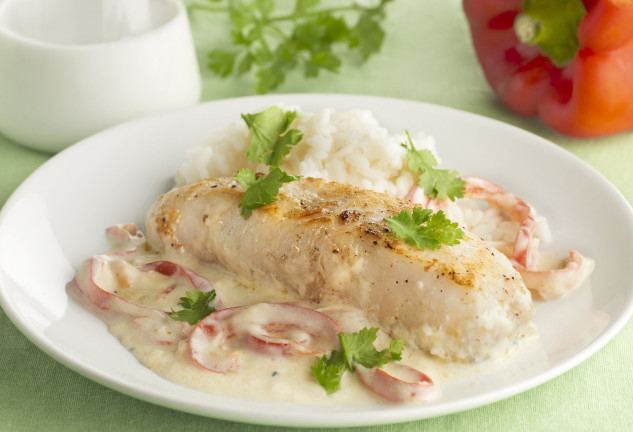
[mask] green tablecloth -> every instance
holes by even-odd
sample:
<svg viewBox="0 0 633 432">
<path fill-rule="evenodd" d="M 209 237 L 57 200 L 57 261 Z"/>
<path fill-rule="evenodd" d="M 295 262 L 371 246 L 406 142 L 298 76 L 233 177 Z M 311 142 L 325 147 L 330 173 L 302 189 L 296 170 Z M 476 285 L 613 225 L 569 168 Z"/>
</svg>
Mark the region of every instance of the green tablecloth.
<svg viewBox="0 0 633 432">
<path fill-rule="evenodd" d="M 346 64 L 339 75 L 325 74 L 316 79 L 307 80 L 299 75 L 291 75 L 278 93 L 352 93 L 411 99 L 445 105 L 493 117 L 539 134 L 582 158 L 603 174 L 633 203 L 633 132 L 603 139 L 581 140 L 567 138 L 547 130 L 538 120 L 521 118 L 506 111 L 498 104 L 487 86 L 475 58 L 459 0 L 425 1 L 399 0 L 389 6 L 386 24 L 387 37 L 382 52 L 364 65 Z M 227 422 L 191 415 L 152 405 L 118 393 L 93 382 L 57 363 L 22 336 L 1 310 L 0 313 L 0 431 L 142 430 L 147 431 L 177 430 L 270 431 L 278 428 Z M 469 411 L 421 421 L 363 429 L 392 432 L 450 430 L 518 431 L 633 431 L 633 322 L 629 322 L 619 334 L 599 352 L 580 365 L 559 377 L 534 389 L 500 402 Z M 218 79 L 205 69 L 206 53 L 212 48 L 227 43 L 226 22 L 204 13 L 198 13 L 191 18 L 201 63 L 204 101 L 254 94 L 250 77 Z M 23 148 L 0 136 L 0 204 L 4 203 L 15 188 L 50 155 Z"/>
</svg>

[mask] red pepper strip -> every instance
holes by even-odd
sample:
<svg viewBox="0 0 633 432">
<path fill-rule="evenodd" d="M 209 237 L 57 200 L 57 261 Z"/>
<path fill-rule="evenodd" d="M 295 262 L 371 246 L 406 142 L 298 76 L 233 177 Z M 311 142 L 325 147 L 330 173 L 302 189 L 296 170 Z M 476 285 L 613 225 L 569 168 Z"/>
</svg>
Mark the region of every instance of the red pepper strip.
<svg viewBox="0 0 633 432">
<path fill-rule="evenodd" d="M 239 348 L 229 342 L 236 337 L 235 333 L 229 323 L 232 316 L 239 312 L 239 308 L 227 308 L 215 312 L 202 319 L 194 328 L 189 338 L 188 345 L 190 358 L 196 364 L 213 372 L 220 373 L 226 373 L 239 369 L 239 361 L 240 353 Z"/>
<path fill-rule="evenodd" d="M 589 275 L 593 271 L 595 264 L 593 260 L 583 256 L 576 251 L 570 250 L 568 260 L 564 267 L 560 269 L 540 271 L 535 271 L 521 268 L 517 268 L 526 286 L 530 289 L 536 292 L 545 300 L 549 301 L 561 298 L 582 284 L 582 283 Z"/>
<path fill-rule="evenodd" d="M 112 272 L 112 268 L 110 264 L 114 261 L 106 255 L 97 255 L 90 258 L 82 263 L 74 278 L 67 286 L 67 290 L 84 306 L 95 307 L 101 311 L 111 311 L 114 313 L 125 314 L 133 316 L 145 315 L 150 308 L 130 302 L 115 294 L 102 288 L 97 281 L 100 279 L 105 272 Z"/>
<path fill-rule="evenodd" d="M 175 281 L 184 280 L 192 289 L 204 292 L 208 292 L 214 289 L 213 284 L 205 277 L 185 267 L 170 261 L 161 260 L 142 265 L 137 269 L 143 272 L 154 271 L 167 276 L 173 277 Z M 219 295 L 216 290 L 216 296 L 214 300 L 214 306 L 216 309 L 220 309 L 224 307 Z M 174 285 L 170 286 L 173 290 Z"/>
<path fill-rule="evenodd" d="M 472 176 L 464 176 L 465 183 L 464 198 L 483 200 L 503 211 L 520 225 L 513 246 L 511 261 L 515 269 L 519 271 L 526 286 L 546 300 L 554 300 L 562 297 L 579 286 L 593 271 L 595 264 L 593 260 L 570 249 L 570 257 L 563 268 L 554 270 L 534 270 L 533 259 L 531 255 L 531 243 L 536 224 L 531 207 L 521 199 L 494 183 L 486 179 Z M 447 202 L 426 197 L 421 204 L 427 207 L 431 206 L 435 209 L 446 208 Z M 408 193 L 406 199 L 412 199 L 419 187 L 415 184 Z"/>
<path fill-rule="evenodd" d="M 270 357 L 294 355 L 314 355 L 323 354 L 339 346 L 338 334 L 342 331 L 339 325 L 329 317 L 317 311 L 296 305 L 262 303 L 253 305 L 229 308 L 214 312 L 203 319 L 195 326 L 189 339 L 189 350 L 192 361 L 200 366 L 213 372 L 224 373 L 239 369 L 240 357 L 243 350 Z"/>
<path fill-rule="evenodd" d="M 119 253 L 123 255 L 130 252 L 136 251 L 138 247 L 145 242 L 145 238 L 144 233 L 140 230 L 136 224 L 130 223 L 126 224 L 122 224 L 111 226 L 106 229 L 106 237 L 111 244 L 118 249 L 124 251 Z"/>
<path fill-rule="evenodd" d="M 422 372 L 418 370 L 402 364 L 392 364 L 391 367 L 400 369 L 397 371 L 408 377 L 405 379 L 401 379 L 390 374 L 378 367 L 368 368 L 357 364 L 354 369 L 363 384 L 374 393 L 391 402 L 398 403 L 410 402 L 416 400 L 429 400 L 435 393 L 435 387 L 432 379 Z"/>
<path fill-rule="evenodd" d="M 554 300 L 562 297 L 582 284 L 582 283 L 594 269 L 594 261 L 572 250 L 569 254 L 569 259 L 563 268 L 554 270 L 534 270 L 530 251 L 530 243 L 536 225 L 531 207 L 522 200 L 494 183 L 482 178 L 470 177 L 462 177 L 466 182 L 464 196 L 467 198 L 484 200 L 503 211 L 520 224 L 514 243 L 512 262 L 514 267 L 519 271 L 527 288 L 537 293 L 545 300 Z"/>
<path fill-rule="evenodd" d="M 66 289 L 69 296 L 108 324 L 113 321 L 121 318 L 130 319 L 146 331 L 148 339 L 162 345 L 172 344 L 188 333 L 189 324 L 176 322 L 170 319 L 167 312 L 137 304 L 129 301 L 111 292 L 104 290 L 97 281 L 101 279 L 104 272 L 113 272 L 111 264 L 114 260 L 105 255 L 96 255 L 85 261 L 80 267 L 72 281 L 67 284 Z M 148 318 L 152 318 L 159 323 L 159 327 L 171 330 L 168 332 L 158 333 L 154 330 L 156 326 Z"/>
<path fill-rule="evenodd" d="M 523 10 L 523 2 L 519 0 L 463 0 L 463 5 L 470 27 L 474 48 L 488 83 L 504 105 L 518 114 L 530 116 L 540 116 L 545 123 L 558 132 L 571 136 L 589 137 L 613 134 L 633 128 L 633 0 L 582 0 L 586 11 L 577 29 L 578 49 L 571 62 L 559 67 L 541 52 L 540 47 L 520 42 L 514 30 L 515 19 Z"/>
<path fill-rule="evenodd" d="M 466 183 L 464 193 L 465 198 L 484 200 L 500 209 L 506 213 L 514 220 L 520 224 L 514 243 L 512 259 L 516 267 L 529 268 L 532 266 L 532 258 L 530 252 L 530 244 L 532 239 L 532 235 L 536 225 L 533 212 L 530 206 L 518 197 L 492 182 L 483 178 L 470 176 L 463 177 Z"/>
<path fill-rule="evenodd" d="M 530 245 L 536 224 L 531 207 L 521 199 L 494 183 L 486 179 L 473 176 L 462 176 L 465 183 L 464 198 L 483 200 L 507 213 L 511 218 L 520 224 L 513 246 L 512 260 L 515 267 L 531 268 L 532 262 L 530 251 Z M 448 204 L 447 200 L 432 199 L 424 195 L 423 201 L 417 202 L 427 208 L 440 209 L 446 209 Z M 404 199 L 412 200 L 420 186 L 414 184 Z"/>
<path fill-rule="evenodd" d="M 133 315 L 137 315 L 139 310 L 159 310 L 150 307 L 132 302 L 120 296 L 114 292 L 108 291 L 100 281 L 107 279 L 117 280 L 120 275 L 124 274 L 126 269 L 134 267 L 124 260 L 116 258 L 117 254 L 111 255 L 95 255 L 84 262 L 69 285 L 72 285 L 71 290 L 82 298 L 82 304 L 87 302 L 101 310 L 116 310 Z M 202 276 L 184 267 L 169 261 L 158 261 L 145 264 L 135 269 L 143 273 L 154 271 L 173 278 L 174 284 L 169 286 L 183 285 L 183 291 L 189 288 L 207 292 L 213 289 L 211 282 Z M 216 295 L 214 303 L 217 308 L 222 307 L 222 303 Z M 133 279 L 124 283 L 134 285 L 137 281 Z M 130 287 L 116 287 L 112 288 L 130 289 Z M 168 311 L 161 311 L 168 315 Z M 143 277 L 142 273 L 139 277 Z"/>
</svg>

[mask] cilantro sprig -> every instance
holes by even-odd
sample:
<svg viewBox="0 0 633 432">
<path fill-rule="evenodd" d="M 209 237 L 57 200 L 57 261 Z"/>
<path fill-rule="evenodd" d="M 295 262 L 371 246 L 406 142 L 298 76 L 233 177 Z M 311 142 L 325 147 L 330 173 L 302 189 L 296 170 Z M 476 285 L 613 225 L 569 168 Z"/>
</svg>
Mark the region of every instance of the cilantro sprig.
<svg viewBox="0 0 633 432">
<path fill-rule="evenodd" d="M 404 210 L 393 217 L 385 218 L 385 220 L 396 236 L 404 240 L 409 244 L 417 247 L 421 250 L 427 248 L 431 250 L 439 249 L 442 244 L 449 245 L 454 245 L 459 244 L 459 240 L 464 237 L 464 232 L 459 228 L 457 222 L 453 223 L 447 218 L 442 210 L 435 213 L 430 209 L 424 209 L 420 207 L 416 207 L 412 210 Z"/>
<path fill-rule="evenodd" d="M 388 349 L 377 351 L 373 344 L 377 336 L 378 328 L 365 328 L 355 333 L 339 333 L 339 340 L 341 344 L 341 351 L 333 350 L 329 356 L 325 355 L 318 357 L 317 363 L 310 368 L 316 380 L 325 390 L 328 395 L 339 390 L 342 377 L 346 371 L 354 372 L 354 365 L 359 364 L 367 368 L 380 367 L 390 361 L 401 360 L 404 341 L 400 339 L 392 340 Z"/>
<path fill-rule="evenodd" d="M 303 133 L 297 129 L 289 129 L 291 123 L 300 115 L 295 111 L 285 111 L 277 106 L 272 106 L 264 111 L 253 114 L 242 114 L 241 116 L 248 128 L 252 138 L 251 143 L 246 153 L 246 158 L 253 162 L 266 164 L 271 167 L 277 167 L 281 164 L 281 159 L 290 152 L 292 146 L 296 145 L 303 138 Z"/>
<path fill-rule="evenodd" d="M 300 176 L 289 175 L 277 167 L 274 167 L 267 176 L 259 176 L 251 170 L 247 169 L 241 169 L 236 176 L 236 180 L 246 188 L 246 192 L 237 205 L 241 208 L 241 215 L 246 219 L 251 215 L 253 210 L 276 201 L 279 190 L 283 184 L 297 180 Z"/>
<path fill-rule="evenodd" d="M 331 394 L 340 390 L 340 384 L 343 376 L 347 369 L 347 367 L 342 352 L 335 350 L 333 350 L 329 357 L 326 355 L 319 357 L 317 363 L 311 367 L 313 375 L 317 381 L 325 390 L 327 394 Z"/>
<path fill-rule="evenodd" d="M 302 138 L 304 134 L 297 129 L 289 129 L 292 122 L 299 115 L 294 111 L 285 111 L 276 106 L 272 106 L 266 110 L 255 114 L 241 114 L 251 134 L 251 142 L 246 152 L 246 156 L 251 162 L 264 164 L 270 166 L 270 172 L 266 175 L 256 173 L 252 170 L 245 168 L 238 171 L 234 179 L 247 190 L 237 205 L 241 208 L 241 214 L 246 220 L 251 215 L 253 210 L 276 201 L 279 190 L 283 184 L 297 180 L 302 177 L 288 174 L 279 168 L 281 161 Z"/>
<path fill-rule="evenodd" d="M 186 292 L 186 297 L 181 297 L 179 304 L 183 308 L 177 311 L 173 309 L 172 310 L 171 318 L 176 321 L 180 321 L 187 322 L 191 325 L 195 325 L 201 320 L 217 310 L 210 304 L 216 298 L 216 292 L 213 290 L 206 292 L 195 290 Z"/>
<path fill-rule="evenodd" d="M 338 72 L 342 63 L 340 47 L 345 47 L 351 52 L 357 52 L 362 62 L 380 50 L 385 36 L 381 21 L 385 15 L 385 7 L 391 0 L 379 0 L 377 4 L 367 6 L 355 1 L 339 2 L 334 6 L 322 7 L 319 0 L 295 0 L 294 7 L 291 11 L 276 11 L 275 0 L 199 0 L 189 5 L 190 10 L 214 12 L 228 16 L 231 26 L 230 35 L 234 47 L 229 49 L 217 48 L 210 52 L 208 66 L 216 74 L 222 77 L 233 75 L 239 76 L 253 71 L 256 92 L 262 94 L 279 87 L 292 70 L 302 67 L 305 77 L 316 77 L 322 71 Z"/>
<path fill-rule="evenodd" d="M 453 201 L 457 198 L 462 198 L 464 194 L 465 181 L 460 178 L 456 170 L 451 170 L 437 169 L 437 160 L 431 151 L 427 149 L 417 150 L 414 146 L 409 132 L 405 130 L 407 137 L 407 142 L 401 144 L 407 151 L 407 164 L 409 169 L 414 172 L 419 172 L 418 183 L 428 197 L 434 199 L 438 198 L 441 200 L 448 198 Z"/>
</svg>

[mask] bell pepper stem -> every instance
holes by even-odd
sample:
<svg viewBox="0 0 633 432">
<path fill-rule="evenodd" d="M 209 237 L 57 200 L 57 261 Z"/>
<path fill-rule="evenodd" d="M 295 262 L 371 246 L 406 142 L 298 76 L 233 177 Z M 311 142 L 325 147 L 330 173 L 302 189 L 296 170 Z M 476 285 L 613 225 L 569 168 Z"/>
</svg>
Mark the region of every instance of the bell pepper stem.
<svg viewBox="0 0 633 432">
<path fill-rule="evenodd" d="M 520 42 L 531 45 L 538 45 L 542 53 L 552 60 L 557 66 L 562 66 L 572 61 L 579 47 L 577 33 L 579 24 L 586 13 L 582 0 L 523 0 L 523 11 L 517 15 L 514 24 L 514 31 Z"/>
<path fill-rule="evenodd" d="M 541 24 L 539 20 L 535 19 L 524 13 L 519 13 L 514 22 L 514 29 L 516 34 L 519 41 L 525 44 L 532 45 L 536 44 L 537 35 L 541 30 Z"/>
</svg>

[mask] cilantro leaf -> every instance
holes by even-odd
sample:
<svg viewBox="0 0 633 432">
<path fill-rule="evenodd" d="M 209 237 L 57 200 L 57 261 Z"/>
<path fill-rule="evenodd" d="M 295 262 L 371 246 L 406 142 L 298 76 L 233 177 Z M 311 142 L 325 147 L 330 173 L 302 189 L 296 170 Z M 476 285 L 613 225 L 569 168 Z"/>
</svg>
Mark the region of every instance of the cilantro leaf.
<svg viewBox="0 0 633 432">
<path fill-rule="evenodd" d="M 426 195 L 433 199 L 438 198 L 442 200 L 448 198 L 453 201 L 456 198 L 462 198 L 465 185 L 465 181 L 459 177 L 457 171 L 453 170 L 448 170 L 436 169 L 437 161 L 435 157 L 431 151 L 427 149 L 417 150 L 414 146 L 410 134 L 406 131 L 408 143 L 401 143 L 401 146 L 407 149 L 407 162 L 408 166 L 411 171 L 420 173 L 418 181 L 419 186 L 423 189 Z"/>
<path fill-rule="evenodd" d="M 404 341 L 400 339 L 391 341 L 390 347 L 381 351 L 377 351 L 373 344 L 377 336 L 378 328 L 364 328 L 357 333 L 339 333 L 339 340 L 341 344 L 341 351 L 333 350 L 328 358 L 326 355 L 317 358 L 317 363 L 310 368 L 318 383 L 330 394 L 339 390 L 342 377 L 346 370 L 354 371 L 354 363 L 370 368 L 381 367 L 389 361 L 401 360 L 401 355 L 404 345 Z"/>
<path fill-rule="evenodd" d="M 281 44 L 273 51 L 268 53 L 268 59 L 264 62 L 261 55 L 257 63 L 259 68 L 255 73 L 257 80 L 255 87 L 256 92 L 262 94 L 280 86 L 285 80 L 286 75 L 297 66 L 299 56 L 293 44 L 287 41 Z"/>
<path fill-rule="evenodd" d="M 267 176 L 259 175 L 249 169 L 238 170 L 235 179 L 247 190 L 237 205 L 241 208 L 241 215 L 246 219 L 252 214 L 252 210 L 274 202 L 281 186 L 285 183 L 297 180 L 301 177 L 288 174 L 279 168 L 282 158 L 289 153 L 292 147 L 302 139 L 303 133 L 297 129 L 288 129 L 298 113 L 294 111 L 285 111 L 276 106 L 272 106 L 264 111 L 253 114 L 241 114 L 251 134 L 251 142 L 245 156 L 252 162 L 265 164 L 272 168 Z"/>
<path fill-rule="evenodd" d="M 427 248 L 431 250 L 439 249 L 442 244 L 451 245 L 457 244 L 464 234 L 462 230 L 458 228 L 458 224 L 450 221 L 441 210 L 435 213 L 429 209 L 424 209 L 420 207 L 416 207 L 412 210 L 404 210 L 393 217 L 384 219 L 397 237 L 402 239 L 412 246 L 416 246 L 421 250 Z"/>
<path fill-rule="evenodd" d="M 246 168 L 238 170 L 236 175 L 235 180 L 248 190 L 255 185 L 258 181 L 258 174 L 251 170 Z"/>
<path fill-rule="evenodd" d="M 242 117 L 246 123 L 252 137 L 251 143 L 246 153 L 247 158 L 251 161 L 257 163 L 263 163 L 272 167 L 278 167 L 282 158 L 290 152 L 292 146 L 296 145 L 303 138 L 303 133 L 297 129 L 293 129 L 287 130 L 292 122 L 298 115 L 296 111 L 285 111 L 276 106 L 273 106 L 259 113 L 253 114 L 242 114 Z"/>
<path fill-rule="evenodd" d="M 345 363 L 349 371 L 354 369 L 354 362 L 369 368 L 376 366 L 380 367 L 390 360 L 387 356 L 388 350 L 377 351 L 373 344 L 377 336 L 378 328 L 364 328 L 356 333 L 339 333 L 339 339 L 342 347 Z"/>
<path fill-rule="evenodd" d="M 340 68 L 341 62 L 339 58 L 333 54 L 326 51 L 322 51 L 313 54 L 309 61 L 305 65 L 305 77 L 314 77 L 318 75 L 319 69 L 326 69 L 335 72 Z"/>
<path fill-rule="evenodd" d="M 343 54 L 356 52 L 362 62 L 381 49 L 386 34 L 381 23 L 384 19 L 386 6 L 391 0 L 378 0 L 374 2 L 341 1 L 322 6 L 318 0 L 295 0 L 294 7 L 276 8 L 279 3 L 272 0 L 192 0 L 188 7 L 190 11 L 198 10 L 226 15 L 230 26 L 229 33 L 233 47 L 216 47 L 209 56 L 209 68 L 219 76 L 240 75 L 253 70 L 256 93 L 267 93 L 283 84 L 287 75 L 295 69 L 303 69 L 305 77 L 317 77 L 320 71 L 339 72 Z"/>
<path fill-rule="evenodd" d="M 275 166 L 268 175 L 258 177 L 252 170 L 246 169 L 239 170 L 235 178 L 246 190 L 238 205 L 241 209 L 241 215 L 246 219 L 250 216 L 253 210 L 271 203 L 275 201 L 280 188 L 283 184 L 297 180 L 301 177 L 290 175 Z"/>
<path fill-rule="evenodd" d="M 404 348 L 404 340 L 400 339 L 396 339 L 391 341 L 389 349 L 389 353 L 390 359 L 394 361 L 398 361 L 402 359 L 402 352 Z"/>
<path fill-rule="evenodd" d="M 346 369 L 345 361 L 343 359 L 343 354 L 339 351 L 333 350 L 330 356 L 324 355 L 322 357 L 318 357 L 317 363 L 311 367 L 311 370 L 318 383 L 324 388 L 327 394 L 333 393 L 339 390 L 342 377 Z"/>
<path fill-rule="evenodd" d="M 301 15 L 308 12 L 310 9 L 314 8 L 319 4 L 320 0 L 296 0 L 295 7 L 295 15 Z"/>
<path fill-rule="evenodd" d="M 373 54 L 378 52 L 382 45 L 385 35 L 385 33 L 380 24 L 379 19 L 382 18 L 383 14 L 368 13 L 363 13 L 360 17 L 356 25 L 351 29 L 349 45 L 351 47 L 358 47 L 361 55 L 364 60 L 368 59 Z"/>
<path fill-rule="evenodd" d="M 186 297 L 181 297 L 179 303 L 182 307 L 182 309 L 177 311 L 172 310 L 171 318 L 176 321 L 186 321 L 191 325 L 195 325 L 201 320 L 217 310 L 209 304 L 215 299 L 216 295 L 215 290 L 204 292 L 195 290 L 186 292 Z"/>
<path fill-rule="evenodd" d="M 211 69 L 218 75 L 225 77 L 229 75 L 233 72 L 233 65 L 235 61 L 236 57 L 236 53 L 234 52 L 218 49 L 212 51 L 209 55 L 209 68 Z"/>
</svg>

